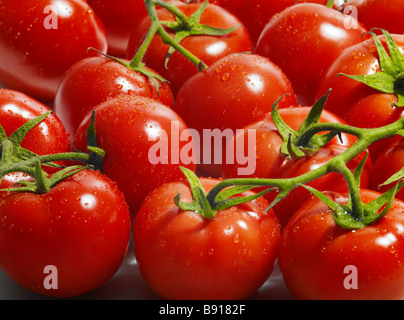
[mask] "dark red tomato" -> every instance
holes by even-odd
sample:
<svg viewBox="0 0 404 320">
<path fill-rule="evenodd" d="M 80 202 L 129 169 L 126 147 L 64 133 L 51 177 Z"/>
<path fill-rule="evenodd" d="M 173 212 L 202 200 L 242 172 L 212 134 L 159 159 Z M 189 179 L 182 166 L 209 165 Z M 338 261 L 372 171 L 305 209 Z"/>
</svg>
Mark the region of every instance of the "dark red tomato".
<svg viewBox="0 0 404 320">
<path fill-rule="evenodd" d="M 194 129 L 199 133 L 203 150 L 201 150 L 201 169 L 208 174 L 216 176 L 220 175 L 220 170 L 221 163 L 214 162 L 213 155 L 223 152 L 221 148 L 213 150 L 209 148 L 210 142 L 203 138 L 207 130 L 225 134 L 229 131 L 232 135 L 237 130 L 261 119 L 266 113 L 270 112 L 273 103 L 283 95 L 289 93 L 279 104 L 280 107 L 288 107 L 296 104 L 295 95 L 288 79 L 280 69 L 268 59 L 254 54 L 233 54 L 219 60 L 203 71 L 195 75 L 186 82 L 181 89 L 175 101 L 175 111 L 182 117 L 189 127 Z M 211 165 L 204 160 L 203 153 L 210 152 L 212 156 Z"/>
<path fill-rule="evenodd" d="M 398 102 L 396 95 L 384 93 L 371 88 L 364 84 L 344 76 L 336 76 L 340 73 L 351 75 L 370 75 L 380 71 L 379 61 L 379 57 L 373 38 L 352 46 L 343 51 L 331 66 L 319 86 L 317 97 L 322 97 L 331 87 L 332 90 L 327 101 L 325 108 L 338 115 L 342 118 L 349 124 L 356 127 L 371 128 L 384 126 L 397 120 L 402 117 L 403 113 L 402 108 L 398 108 L 393 105 Z M 390 143 L 385 140 L 374 143 L 369 149 L 372 159 L 376 160 L 379 155 L 382 151 Z M 391 35 L 402 52 L 404 49 L 404 35 Z M 385 46 L 384 36 L 379 36 L 380 39 Z"/>
<path fill-rule="evenodd" d="M 237 29 L 227 35 L 221 36 L 213 36 L 203 35 L 191 36 L 186 38 L 179 43 L 192 53 L 206 64 L 210 65 L 219 59 L 232 53 L 252 51 L 252 43 L 249 35 L 246 29 L 237 18 L 232 15 L 222 8 L 218 6 L 208 4 L 208 5 L 201 17 L 200 23 L 218 28 L 232 28 L 239 25 Z M 163 43 L 160 36 L 156 36 L 151 43 L 145 55 L 143 60 L 145 64 L 169 81 L 175 96 L 184 82 L 198 71 L 197 67 L 177 51 L 172 54 L 169 60 L 166 69 L 165 60 L 170 46 Z M 135 54 L 140 43 L 150 26 L 150 18 L 146 17 L 133 32 L 129 41 L 127 53 L 127 58 L 132 59 Z M 199 8 L 201 4 L 193 4 L 187 5 L 180 3 L 176 5 L 186 16 L 190 16 Z M 173 15 L 165 9 L 160 8 L 158 11 L 158 18 L 163 21 L 174 21 Z"/>
<path fill-rule="evenodd" d="M 346 230 L 336 224 L 328 207 L 318 199 L 313 197 L 296 214 L 283 231 L 279 253 L 279 264 L 285 283 L 296 299 L 311 300 L 379 300 L 383 299 L 392 300 L 401 300 L 404 294 L 404 266 L 402 262 L 404 258 L 404 236 L 403 232 L 404 224 L 404 202 L 396 200 L 385 217 L 364 228 L 355 230 Z M 362 190 L 361 195 L 362 201 L 366 203 L 376 199 L 380 194 L 374 191 Z M 347 196 L 338 194 L 327 195 L 339 203 L 346 204 Z"/>
<path fill-rule="evenodd" d="M 50 100 L 54 98 L 58 84 L 66 70 L 77 61 L 87 56 L 95 55 L 94 51 L 87 52 L 88 47 L 93 47 L 105 53 L 107 49 L 107 40 L 104 27 L 99 19 L 85 1 L 77 0 L 33 0 L 21 1 L 3 0 L 0 4 L 0 83 L 7 87 L 21 91 L 35 98 L 43 100 Z"/>
<path fill-rule="evenodd" d="M 347 10 L 355 10 L 359 21 L 361 21 L 368 29 L 375 28 L 381 28 L 387 30 L 391 33 L 404 34 L 404 27 L 401 21 L 404 11 L 404 3 L 400 0 L 348 0 L 344 7 Z"/>
<path fill-rule="evenodd" d="M 0 201 L 0 265 L 3 271 L 23 287 L 46 296 L 59 297 L 71 297 L 83 294 L 101 286 L 114 275 L 120 266 L 126 254 L 130 238 L 131 227 L 129 211 L 123 195 L 118 189 L 115 183 L 97 171 L 84 170 L 62 181 L 48 192 L 44 194 L 17 192 Z"/>
<path fill-rule="evenodd" d="M 236 146 L 233 150 L 235 163 L 223 163 L 222 168 L 222 177 L 227 178 L 241 178 L 246 177 L 269 178 L 292 178 L 310 171 L 326 163 L 336 156 L 347 150 L 357 140 L 353 136 L 345 134 L 341 136 L 342 140 L 335 138 L 313 155 L 294 160 L 282 157 L 280 150 L 282 139 L 269 113 L 265 118 L 244 128 L 240 131 L 228 142 L 228 146 Z M 273 208 L 283 228 L 290 218 L 297 210 L 310 196 L 310 192 L 302 188 L 298 188 L 289 193 L 287 197 Z M 307 184 L 317 189 L 325 191 L 347 191 L 347 186 L 343 177 L 335 173 L 330 173 Z M 288 126 L 297 131 L 310 111 L 310 107 L 291 108 L 279 109 L 279 113 L 283 120 Z M 341 119 L 324 109 L 319 122 L 336 123 L 346 123 Z M 362 175 L 361 186 L 368 186 L 371 167 L 371 162 L 369 159 Z M 364 155 L 362 154 L 349 163 L 350 168 L 354 170 Z M 277 194 L 272 192 L 263 196 L 271 203 Z M 250 141 L 248 130 L 255 132 L 255 141 Z M 245 150 L 249 150 L 247 164 L 237 161 L 245 159 Z M 253 149 L 249 144 L 253 143 Z M 246 169 L 250 168 L 249 173 Z M 242 172 L 247 172 L 247 175 Z"/>
<path fill-rule="evenodd" d="M 0 123 L 8 137 L 16 130 L 30 120 L 50 111 L 49 108 L 36 100 L 20 92 L 8 89 L 0 89 Z M 71 148 L 69 136 L 60 119 L 53 112 L 39 124 L 29 131 L 23 140 L 21 146 L 39 155 L 44 155 L 57 153 L 70 152 Z M 47 171 L 51 172 L 53 170 L 48 167 Z"/>
<path fill-rule="evenodd" d="M 174 182 L 159 187 L 146 198 L 137 215 L 133 227 L 133 238 L 136 257 L 142 275 L 153 291 L 164 299 L 245 299 L 257 290 L 267 279 L 271 273 L 277 256 L 277 249 L 280 232 L 278 221 L 272 211 L 264 212 L 268 204 L 262 197 L 250 202 L 216 212 L 215 218 L 210 219 L 204 218 L 200 213 L 192 211 L 183 211 L 174 204 L 173 198 L 181 191 L 181 201 L 193 202 L 189 184 L 185 182 Z M 199 179 L 207 192 L 220 181 L 213 179 Z M 253 194 L 249 192 L 242 195 Z"/>
<path fill-rule="evenodd" d="M 371 179 L 371 185 L 372 189 L 383 192 L 395 186 L 392 184 L 378 188 L 380 184 L 382 184 L 390 178 L 394 174 L 401 170 L 404 166 L 404 139 L 401 138 L 400 140 L 387 147 L 379 157 L 375 163 L 372 170 Z M 404 190 L 403 188 L 397 193 L 396 198 L 400 199 L 404 201 Z"/>
<path fill-rule="evenodd" d="M 266 25 L 258 41 L 256 52 L 261 55 L 267 57 L 281 68 L 291 82 L 296 93 L 298 102 L 302 105 L 310 105 L 314 103 L 318 85 L 330 66 L 345 48 L 363 41 L 362 33 L 367 30 L 360 25 L 356 28 L 347 29 L 347 16 L 333 9 L 320 4 L 306 3 L 299 4 L 289 7 L 272 18 Z"/>
<path fill-rule="evenodd" d="M 108 45 L 108 51 L 112 56 L 125 57 L 130 35 L 134 27 L 148 14 L 145 5 L 144 0 L 131 0 L 119 1 L 119 5 L 117 5 L 116 1 L 106 0 L 87 0 L 87 2 L 93 9 L 102 21 L 107 31 Z"/>
<path fill-rule="evenodd" d="M 58 88 L 54 103 L 54 111 L 60 118 L 73 139 L 76 131 L 84 117 L 98 104 L 119 94 L 123 93 L 144 96 L 158 100 L 164 104 L 171 107 L 173 106 L 173 96 L 170 88 L 167 83 L 159 83 L 159 87 L 158 92 L 153 82 L 147 77 L 126 67 L 122 64 L 111 59 L 103 57 L 90 57 L 81 60 L 74 64 L 65 74 Z"/>
<path fill-rule="evenodd" d="M 106 155 L 103 162 L 103 173 L 118 183 L 119 188 L 124 193 L 133 217 L 135 216 L 140 205 L 148 193 L 165 182 L 176 181 L 184 176 L 178 167 L 180 165 L 195 171 L 195 159 L 182 151 L 192 145 L 192 141 L 188 141 L 187 126 L 183 121 L 173 110 L 157 101 L 149 98 L 133 95 L 121 94 L 104 102 L 95 107 L 95 124 L 98 146 L 106 151 Z M 87 149 L 86 131 L 90 121 L 90 114 L 85 117 L 76 134 L 75 147 L 83 151 Z"/>
</svg>

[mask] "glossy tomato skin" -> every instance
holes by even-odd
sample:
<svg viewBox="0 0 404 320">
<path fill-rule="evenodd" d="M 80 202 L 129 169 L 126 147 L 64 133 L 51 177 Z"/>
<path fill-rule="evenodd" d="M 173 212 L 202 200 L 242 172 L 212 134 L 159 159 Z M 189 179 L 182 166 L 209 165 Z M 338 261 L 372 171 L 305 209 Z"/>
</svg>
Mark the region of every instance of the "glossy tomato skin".
<svg viewBox="0 0 404 320">
<path fill-rule="evenodd" d="M 108 53 L 114 56 L 121 57 L 125 56 L 131 31 L 144 17 L 148 15 L 144 2 L 144 0 L 121 0 L 118 6 L 115 1 L 109 0 L 87 0 L 87 2 L 99 17 L 106 29 L 108 41 Z"/>
<path fill-rule="evenodd" d="M 404 34 L 404 27 L 400 20 L 404 13 L 404 5 L 402 1 L 398 0 L 348 0 L 344 7 L 348 9 L 355 10 L 359 20 L 369 29 L 374 28 L 383 28 L 391 33 Z"/>
<path fill-rule="evenodd" d="M 0 213 L 0 265 L 3 271 L 20 285 L 41 295 L 56 297 L 74 297 L 98 288 L 113 276 L 121 264 L 126 254 L 130 238 L 130 215 L 123 195 L 118 189 L 115 183 L 97 171 L 84 170 L 61 182 L 45 194 L 17 192 L 1 200 Z M 52 269 L 53 281 L 57 281 L 57 289 L 49 289 L 45 285 L 49 270 L 45 272 L 46 265 L 57 269 Z"/>
<path fill-rule="evenodd" d="M 309 105 L 314 103 L 317 86 L 330 66 L 345 48 L 363 41 L 362 34 L 367 31 L 359 22 L 357 28 L 346 28 L 347 16 L 333 9 L 320 4 L 306 3 L 300 3 L 289 7 L 272 18 L 265 26 L 258 41 L 256 52 L 261 55 L 267 57 L 281 68 L 291 82 L 297 96 L 298 102 L 303 105 Z"/>
<path fill-rule="evenodd" d="M 189 127 L 197 130 L 201 138 L 201 145 L 205 146 L 203 138 L 204 130 L 219 130 L 223 133 L 228 129 L 234 134 L 236 130 L 259 120 L 271 111 L 272 104 L 283 95 L 287 94 L 279 103 L 280 108 L 288 107 L 297 103 L 289 80 L 279 68 L 268 59 L 254 54 L 233 54 L 219 60 L 203 71 L 195 75 L 184 84 L 176 98 L 174 110 L 182 117 Z M 201 170 L 215 176 L 220 175 L 221 165 L 212 161 L 212 165 L 202 161 L 200 166 Z M 212 150 L 211 155 L 218 151 Z M 211 151 L 204 150 L 200 153 Z"/>
<path fill-rule="evenodd" d="M 163 299 L 244 299 L 257 290 L 271 274 L 277 254 L 278 241 L 280 237 L 279 225 L 272 211 L 264 213 L 267 203 L 261 198 L 248 203 L 217 212 L 216 216 L 211 220 L 204 218 L 197 212 L 183 211 L 174 204 L 173 198 L 181 191 L 181 201 L 192 202 L 192 196 L 187 182 L 174 182 L 162 186 L 151 193 L 145 200 L 135 220 L 133 228 L 133 238 L 136 256 L 142 276 L 153 290 Z M 199 179 L 206 190 L 210 190 L 219 181 L 214 179 Z"/>
<path fill-rule="evenodd" d="M 383 300 L 401 300 L 404 295 L 404 267 L 402 263 L 404 256 L 404 239 L 402 231 L 404 226 L 404 202 L 396 200 L 386 216 L 374 223 L 362 229 L 354 230 L 346 230 L 336 225 L 328 207 L 314 196 L 299 211 L 291 220 L 283 231 L 279 252 L 279 265 L 284 279 L 287 286 L 296 299 L 311 300 Z M 362 189 L 361 194 L 362 201 L 369 202 L 377 197 L 379 193 Z M 339 203 L 346 203 L 347 199 L 346 195 L 331 193 L 327 195 Z M 358 285 L 352 289 L 351 285 Z"/>
<path fill-rule="evenodd" d="M 229 34 L 222 36 L 214 36 L 200 35 L 187 37 L 179 43 L 201 60 L 208 66 L 219 59 L 232 53 L 252 51 L 252 43 L 248 32 L 238 19 L 222 8 L 214 5 L 209 4 L 200 18 L 200 23 L 219 28 L 232 28 L 238 25 L 240 26 Z M 163 43 L 160 36 L 156 36 L 152 41 L 143 59 L 144 63 L 161 75 L 170 82 L 170 86 L 175 96 L 185 81 L 198 72 L 198 68 L 186 58 L 176 51 L 171 56 L 166 69 L 165 60 L 170 46 Z M 141 40 L 148 30 L 150 26 L 150 19 L 146 17 L 133 32 L 130 38 L 127 51 L 127 58 L 132 59 L 136 52 Z M 190 4 L 188 5 L 178 2 L 177 6 L 186 16 L 190 16 L 202 4 Z M 164 9 L 158 9 L 158 17 L 163 21 L 173 21 L 173 15 Z"/>
<path fill-rule="evenodd" d="M 316 96 L 320 97 L 324 94 L 331 88 L 332 90 L 330 94 L 325 108 L 338 115 L 349 124 L 356 127 L 368 128 L 381 127 L 400 119 L 403 115 L 402 109 L 393 106 L 397 101 L 396 95 L 383 93 L 369 87 L 359 82 L 344 76 L 336 76 L 340 73 L 351 75 L 362 75 L 373 74 L 380 71 L 378 59 L 378 54 L 373 39 L 370 39 L 345 49 L 330 67 L 320 84 Z M 385 147 L 393 142 L 390 138 L 389 143 L 385 140 L 373 144 L 369 149 L 373 159 L 376 160 Z M 400 50 L 404 50 L 404 35 L 392 35 Z M 383 36 L 378 36 L 384 45 L 386 44 Z"/>
<path fill-rule="evenodd" d="M 377 191 L 382 192 L 386 191 L 394 186 L 394 183 L 386 186 L 378 187 L 386 181 L 394 174 L 401 170 L 404 166 L 404 139 L 401 139 L 393 143 L 383 151 L 381 155 L 378 158 L 373 167 L 371 177 L 371 185 L 372 189 Z M 403 188 L 398 191 L 395 197 L 404 201 L 404 190 Z"/>
<path fill-rule="evenodd" d="M 101 57 L 89 57 L 81 60 L 74 64 L 66 73 L 62 79 L 57 91 L 54 103 L 54 110 L 64 124 L 73 139 L 76 131 L 84 117 L 97 105 L 106 100 L 123 93 L 144 96 L 158 100 L 169 107 L 173 107 L 173 95 L 169 86 L 167 83 L 159 83 L 158 93 L 153 81 L 145 76 L 128 68 L 122 64 L 109 58 Z"/>
<path fill-rule="evenodd" d="M 57 87 L 63 75 L 69 67 L 82 58 L 96 54 L 94 50 L 87 53 L 88 47 L 93 47 L 105 53 L 107 49 L 107 40 L 104 27 L 99 19 L 85 1 L 77 0 L 62 1 L 40 0 L 32 0 L 17 2 L 9 0 L 3 0 L 0 5 L 0 83 L 9 88 L 21 91 L 35 98 L 42 100 L 53 100 Z"/>
<path fill-rule="evenodd" d="M 281 153 L 282 139 L 269 113 L 262 120 L 247 126 L 240 131 L 227 143 L 231 146 L 244 142 L 244 147 L 238 150 L 250 150 L 246 144 L 251 143 L 248 139 L 248 131 L 252 130 L 255 134 L 255 152 L 249 155 L 249 161 L 255 163 L 255 170 L 245 176 L 240 169 L 246 168 L 246 164 L 235 162 L 222 164 L 222 175 L 224 179 L 250 177 L 283 179 L 295 177 L 313 170 L 326 163 L 336 156 L 347 150 L 357 140 L 353 136 L 343 133 L 340 140 L 337 136 L 312 156 L 308 156 L 298 159 L 285 159 Z M 302 188 L 297 188 L 289 193 L 285 199 L 272 208 L 284 228 L 291 217 L 310 196 L 310 192 Z M 347 191 L 347 186 L 343 177 L 335 173 L 329 173 L 307 184 L 321 191 Z M 298 130 L 310 111 L 312 107 L 294 107 L 279 109 L 280 116 L 287 125 L 294 130 Z M 329 111 L 324 110 L 319 120 L 320 123 L 337 123 L 346 124 L 343 120 Z M 371 160 L 368 158 L 361 177 L 361 185 L 367 187 L 370 182 Z M 353 171 L 363 158 L 364 152 L 349 163 L 349 166 Z M 273 192 L 263 195 L 270 203 L 274 200 L 277 194 Z M 234 148 L 234 158 L 242 160 Z"/>
<path fill-rule="evenodd" d="M 21 92 L 9 89 L 0 89 L 0 123 L 8 137 L 17 129 L 30 120 L 51 110 L 40 102 Z M 41 123 L 30 130 L 22 141 L 21 146 L 39 155 L 44 155 L 57 153 L 70 152 L 71 146 L 68 133 L 59 118 L 54 113 L 50 113 Z M 54 171 L 48 167 L 47 171 Z"/>
<path fill-rule="evenodd" d="M 121 94 L 102 103 L 95 107 L 95 127 L 98 146 L 107 152 L 102 165 L 103 173 L 118 183 L 119 188 L 124 193 L 133 217 L 147 194 L 157 187 L 166 182 L 179 180 L 183 175 L 177 166 L 181 165 L 195 171 L 195 161 L 191 156 L 185 159 L 180 152 L 193 142 L 179 137 L 186 134 L 188 128 L 182 119 L 170 108 L 153 99 L 133 95 Z M 77 131 L 74 146 L 80 150 L 86 150 L 87 146 L 86 139 L 86 131 L 89 124 L 91 114 L 87 114 Z M 178 142 L 177 153 L 174 149 Z"/>
</svg>

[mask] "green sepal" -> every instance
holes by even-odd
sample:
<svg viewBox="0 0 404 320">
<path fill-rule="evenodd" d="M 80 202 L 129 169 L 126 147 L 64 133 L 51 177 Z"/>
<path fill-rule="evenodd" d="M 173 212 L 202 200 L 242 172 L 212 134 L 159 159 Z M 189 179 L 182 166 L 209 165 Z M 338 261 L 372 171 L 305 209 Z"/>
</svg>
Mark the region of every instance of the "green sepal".
<svg viewBox="0 0 404 320">
<path fill-rule="evenodd" d="M 327 90 L 329 91 L 314 104 L 306 118 L 298 130 L 297 132 L 291 128 L 282 120 L 277 107 L 279 102 L 285 95 L 276 100 L 272 107 L 271 116 L 277 129 L 283 140 L 281 147 L 281 153 L 284 158 L 298 159 L 302 157 L 314 155 L 318 150 L 320 148 L 328 144 L 339 132 L 330 132 L 326 134 L 316 135 L 312 137 L 309 141 L 301 141 L 300 138 L 305 131 L 312 126 L 318 123 L 328 97 L 331 90 Z"/>
<path fill-rule="evenodd" d="M 381 71 L 374 74 L 364 75 L 350 75 L 339 72 L 338 76 L 342 75 L 354 80 L 362 83 L 378 91 L 385 93 L 394 94 L 397 96 L 398 102 L 393 105 L 397 107 L 404 107 L 404 58 L 393 38 L 385 29 L 374 28 L 369 32 L 368 32 L 372 37 L 375 43 L 379 58 L 379 64 Z M 379 30 L 383 33 L 386 41 L 388 53 L 379 38 L 377 36 L 372 30 Z"/>
</svg>

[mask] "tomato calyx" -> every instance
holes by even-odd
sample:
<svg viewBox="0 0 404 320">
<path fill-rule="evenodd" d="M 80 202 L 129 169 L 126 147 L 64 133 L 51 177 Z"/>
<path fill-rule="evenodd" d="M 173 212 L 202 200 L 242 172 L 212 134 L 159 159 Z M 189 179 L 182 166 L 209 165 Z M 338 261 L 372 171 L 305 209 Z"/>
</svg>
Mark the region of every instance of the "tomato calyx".
<svg viewBox="0 0 404 320">
<path fill-rule="evenodd" d="M 205 219 L 213 219 L 217 211 L 221 210 L 254 200 L 273 190 L 274 189 L 269 189 L 247 196 L 242 196 L 234 197 L 257 186 L 250 186 L 252 185 L 231 187 L 221 192 L 218 197 L 209 197 L 209 195 L 203 187 L 195 173 L 188 169 L 183 167 L 179 167 L 188 180 L 193 198 L 193 203 L 179 201 L 181 197 L 181 191 L 174 197 L 174 203 L 181 209 L 185 211 L 192 211 L 200 213 Z"/>
<path fill-rule="evenodd" d="M 320 148 L 328 144 L 340 132 L 336 131 L 331 131 L 325 134 L 312 136 L 310 139 L 302 139 L 302 134 L 309 128 L 318 123 L 325 104 L 331 90 L 327 90 L 329 91 L 315 103 L 304 121 L 298 130 L 296 131 L 289 127 L 282 119 L 278 111 L 277 104 L 283 97 L 283 96 L 274 103 L 272 107 L 271 114 L 274 123 L 277 128 L 279 133 L 283 139 L 283 142 L 281 148 L 281 153 L 284 158 L 298 159 L 307 156 L 313 156 L 318 150 Z"/>
<path fill-rule="evenodd" d="M 365 75 L 350 75 L 342 73 L 338 74 L 360 82 L 378 91 L 385 93 L 396 94 L 398 101 L 392 105 L 398 107 L 404 107 L 404 58 L 397 45 L 389 32 L 383 29 L 374 28 L 368 33 L 373 37 L 379 57 L 379 63 L 381 71 L 373 74 Z M 385 49 L 381 41 L 373 31 L 374 29 L 380 30 L 384 35 L 389 53 Z"/>
<path fill-rule="evenodd" d="M 103 159 L 106 153 L 97 146 L 94 126 L 95 116 L 93 112 L 92 122 L 89 127 L 87 133 L 87 140 L 89 153 L 81 152 L 73 152 L 44 155 L 38 155 L 28 150 L 21 147 L 21 143 L 28 132 L 43 121 L 53 111 L 49 111 L 29 121 L 16 130 L 9 136 L 8 138 L 0 124 L 0 152 L 1 156 L 0 167 L 0 176 L 1 178 L 10 173 L 21 172 L 28 175 L 33 178 L 29 180 L 18 181 L 12 188 L 1 189 L 1 191 L 26 191 L 38 193 L 45 193 L 63 180 L 75 174 L 84 169 L 91 169 L 101 171 Z M 78 161 L 84 163 L 84 165 L 73 165 L 65 167 L 54 163 L 57 161 Z M 42 168 L 47 166 L 59 169 L 55 173 L 49 174 Z"/>
</svg>

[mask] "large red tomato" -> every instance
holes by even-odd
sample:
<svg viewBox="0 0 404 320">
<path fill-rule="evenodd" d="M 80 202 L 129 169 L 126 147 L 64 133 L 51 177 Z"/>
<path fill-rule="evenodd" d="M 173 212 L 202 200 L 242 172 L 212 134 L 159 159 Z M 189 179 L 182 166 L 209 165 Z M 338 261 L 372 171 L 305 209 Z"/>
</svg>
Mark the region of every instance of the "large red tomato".
<svg viewBox="0 0 404 320">
<path fill-rule="evenodd" d="M 170 108 L 153 99 L 133 95 L 121 94 L 113 98 L 105 101 L 95 107 L 95 127 L 98 146 L 106 152 L 102 168 L 104 174 L 116 181 L 120 189 L 124 193 L 133 217 L 147 194 L 157 187 L 166 182 L 175 181 L 184 176 L 178 168 L 179 164 L 195 171 L 195 161 L 193 157 L 188 155 L 184 150 L 192 149 L 192 141 L 188 141 L 190 137 L 187 133 L 187 127 L 183 120 Z M 78 128 L 74 146 L 84 152 L 87 148 L 86 132 L 91 119 L 91 114 L 88 114 Z"/>
<path fill-rule="evenodd" d="M 213 160 L 215 155 L 221 155 L 222 149 L 218 141 L 210 143 L 206 134 L 208 131 L 216 134 L 216 138 L 222 139 L 230 130 L 231 136 L 238 129 L 259 120 L 271 111 L 272 104 L 284 94 L 289 94 L 278 104 L 282 107 L 288 107 L 296 104 L 294 93 L 289 81 L 280 68 L 266 58 L 253 54 L 242 53 L 230 55 L 217 61 L 205 70 L 195 75 L 185 83 L 178 94 L 175 103 L 175 111 L 182 117 L 189 127 L 194 129 L 199 133 L 201 150 L 200 167 L 205 173 L 216 176 L 220 175 L 221 162 Z M 209 152 L 212 157 L 206 156 Z M 219 137 L 220 132 L 224 135 Z"/>
<path fill-rule="evenodd" d="M 291 81 L 299 103 L 303 105 L 309 105 L 314 103 L 317 86 L 331 65 L 344 49 L 363 40 L 362 34 L 367 30 L 356 21 L 356 28 L 349 28 L 347 22 L 347 16 L 333 9 L 320 4 L 306 3 L 300 3 L 289 7 L 272 18 L 265 26 L 258 41 L 256 52 L 261 55 L 267 57 L 281 68 L 286 75 Z M 351 21 L 349 26 L 354 25 Z"/>
<path fill-rule="evenodd" d="M 404 202 L 395 200 L 387 214 L 383 217 L 369 225 L 360 229 L 345 229 L 336 224 L 328 206 L 316 198 L 311 198 L 294 216 L 283 231 L 279 251 L 279 264 L 285 283 L 296 299 L 311 300 L 379 300 L 383 299 L 392 300 L 402 300 L 404 295 L 404 266 L 402 262 L 404 258 Z M 361 199 L 366 204 L 381 195 L 375 191 L 361 190 Z M 347 195 L 329 193 L 328 197 L 340 204 L 347 204 Z"/>
<path fill-rule="evenodd" d="M 113 276 L 121 264 L 127 252 L 131 228 L 129 211 L 123 195 L 112 181 L 97 171 L 84 170 L 66 179 L 44 194 L 16 192 L 1 200 L 0 213 L 0 266 L 12 279 L 25 288 L 44 295 L 58 297 L 71 297 L 86 293 L 99 287 Z M 47 280 L 48 274 L 52 280 Z"/>
<path fill-rule="evenodd" d="M 35 98 L 43 100 L 53 99 L 60 81 L 67 69 L 77 61 L 87 56 L 94 55 L 94 51 L 87 53 L 88 47 L 93 47 L 105 53 L 107 49 L 107 40 L 104 27 L 98 17 L 85 1 L 77 0 L 30 0 L 24 1 L 2 0 L 0 4 L 0 83 L 7 87 L 21 91 Z"/>
<path fill-rule="evenodd" d="M 218 211 L 213 218 L 205 218 L 199 212 L 183 210 L 175 205 L 174 198 L 181 191 L 180 201 L 187 202 L 193 201 L 189 184 L 185 182 L 174 182 L 163 185 L 152 192 L 144 201 L 135 219 L 133 227 L 133 238 L 136 256 L 141 274 L 152 289 L 161 297 L 167 299 L 243 299 L 248 297 L 264 283 L 271 273 L 276 259 L 280 230 L 277 219 L 272 211 L 264 212 L 268 204 L 263 198 Z M 200 179 L 201 185 L 207 192 L 220 181 L 215 179 Z M 252 195 L 252 192 L 247 192 L 242 195 Z"/>
<path fill-rule="evenodd" d="M 316 97 L 322 97 L 331 87 L 332 89 L 325 108 L 338 115 L 342 118 L 349 124 L 356 127 L 367 128 L 371 128 L 384 126 L 397 120 L 403 116 L 403 109 L 395 106 L 398 101 L 397 96 L 393 94 L 382 92 L 372 88 L 358 81 L 339 74 L 354 75 L 373 75 L 381 71 L 380 66 L 379 55 L 373 38 L 352 46 L 343 51 L 331 66 L 320 83 Z M 391 142 L 383 141 L 374 143 L 369 149 L 373 160 L 376 160 L 379 155 L 382 151 Z M 404 35 L 392 35 L 400 51 L 404 51 Z M 378 37 L 385 47 L 386 44 L 384 36 Z"/>
<path fill-rule="evenodd" d="M 162 83 L 157 79 L 157 88 L 151 79 L 129 68 L 118 62 L 108 58 L 102 57 L 90 57 L 78 61 L 67 71 L 62 79 L 57 91 L 54 103 L 54 111 L 60 118 L 73 139 L 77 129 L 83 119 L 96 105 L 121 93 L 144 96 L 158 100 L 164 104 L 171 107 L 173 106 L 173 96 L 170 87 L 166 82 Z"/>
<path fill-rule="evenodd" d="M 219 59 L 232 53 L 252 51 L 252 43 L 249 35 L 246 29 L 237 18 L 219 6 L 208 4 L 199 21 L 202 24 L 218 28 L 225 29 L 233 28 L 238 26 L 237 29 L 230 33 L 222 36 L 200 35 L 191 36 L 187 37 L 179 43 L 188 50 L 207 65 L 210 65 Z M 169 46 L 163 43 L 160 36 L 155 36 L 148 48 L 143 60 L 145 64 L 168 80 L 175 96 L 184 82 L 193 75 L 198 72 L 198 68 L 180 53 L 176 51 L 172 54 L 166 68 L 165 61 L 169 48 Z M 134 30 L 130 38 L 127 53 L 127 58 L 132 60 L 144 36 L 150 27 L 150 20 L 147 16 Z M 192 15 L 202 4 L 190 4 L 188 5 L 178 2 L 177 7 L 188 17 Z M 174 15 L 165 9 L 161 8 L 157 10 L 158 16 L 161 21 L 175 21 Z M 173 32 L 168 33 L 174 36 Z"/>
</svg>

